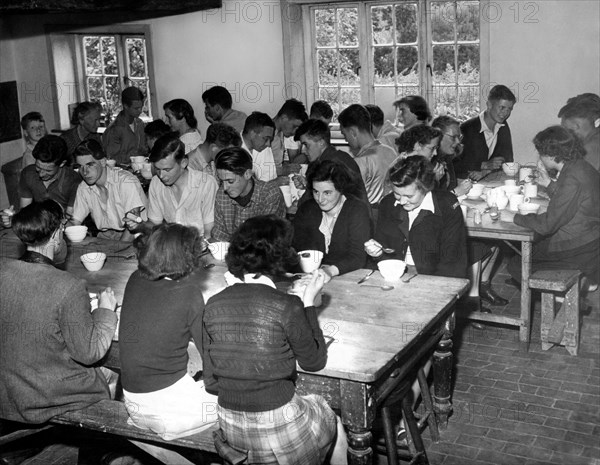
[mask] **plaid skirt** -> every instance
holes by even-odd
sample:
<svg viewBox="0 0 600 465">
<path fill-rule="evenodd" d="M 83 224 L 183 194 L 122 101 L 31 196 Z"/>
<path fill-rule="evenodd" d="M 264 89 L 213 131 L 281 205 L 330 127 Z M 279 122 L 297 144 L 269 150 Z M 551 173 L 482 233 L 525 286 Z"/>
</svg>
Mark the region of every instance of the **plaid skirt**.
<svg viewBox="0 0 600 465">
<path fill-rule="evenodd" d="M 218 407 L 219 424 L 225 440 L 231 448 L 248 453 L 248 464 L 314 465 L 323 463 L 335 439 L 336 433 L 336 415 L 322 397 L 317 395 L 300 396 L 295 394 L 291 401 L 279 408 L 273 410 L 260 412 L 244 412 Z"/>
</svg>

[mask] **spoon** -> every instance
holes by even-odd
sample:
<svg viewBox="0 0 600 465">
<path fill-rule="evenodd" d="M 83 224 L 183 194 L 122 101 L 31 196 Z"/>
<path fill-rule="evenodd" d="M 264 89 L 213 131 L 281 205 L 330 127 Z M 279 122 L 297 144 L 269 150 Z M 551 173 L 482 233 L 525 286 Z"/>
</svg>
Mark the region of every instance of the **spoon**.
<svg viewBox="0 0 600 465">
<path fill-rule="evenodd" d="M 382 286 L 367 284 L 362 284 L 361 287 L 370 287 L 379 288 L 384 291 L 389 291 L 395 288 L 394 287 L 393 285 L 382 285 Z"/>
</svg>

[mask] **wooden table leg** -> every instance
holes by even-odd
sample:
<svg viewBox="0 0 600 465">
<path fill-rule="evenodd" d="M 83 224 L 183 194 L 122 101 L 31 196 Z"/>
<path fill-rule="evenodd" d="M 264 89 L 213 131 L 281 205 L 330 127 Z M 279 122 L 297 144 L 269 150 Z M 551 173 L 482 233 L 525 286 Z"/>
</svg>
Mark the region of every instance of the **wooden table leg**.
<svg viewBox="0 0 600 465">
<path fill-rule="evenodd" d="M 444 430 L 447 426 L 448 418 L 452 410 L 451 393 L 453 357 L 452 350 L 453 345 L 452 338 L 455 318 L 453 314 L 447 321 L 444 330 L 443 335 L 436 348 L 433 355 L 433 367 L 434 385 L 433 408 L 438 420 L 439 427 Z"/>
<path fill-rule="evenodd" d="M 352 465 L 368 465 L 372 464 L 373 455 L 372 444 L 372 435 L 371 431 L 376 408 L 372 395 L 371 387 L 365 384 L 358 382 L 342 380 L 340 384 L 341 398 L 341 417 L 343 424 L 348 428 L 348 463 Z"/>
<path fill-rule="evenodd" d="M 521 323 L 519 337 L 523 350 L 528 351 L 529 347 L 531 327 L 531 291 L 529 287 L 529 279 L 531 275 L 532 263 L 532 242 L 527 241 L 523 241 L 521 248 L 521 261 L 522 271 L 521 294 Z"/>
</svg>

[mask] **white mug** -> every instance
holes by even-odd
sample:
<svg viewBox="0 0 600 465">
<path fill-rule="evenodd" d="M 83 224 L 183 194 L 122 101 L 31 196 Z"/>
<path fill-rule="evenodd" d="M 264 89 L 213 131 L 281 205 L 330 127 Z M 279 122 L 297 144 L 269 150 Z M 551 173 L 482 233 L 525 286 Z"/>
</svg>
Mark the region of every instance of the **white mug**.
<svg viewBox="0 0 600 465">
<path fill-rule="evenodd" d="M 509 206 L 510 210 L 514 211 L 518 211 L 518 205 L 524 202 L 524 195 L 520 194 L 514 194 L 510 196 L 509 202 Z"/>
<path fill-rule="evenodd" d="M 538 188 L 537 184 L 529 183 L 525 183 L 524 186 L 524 190 L 523 192 L 525 197 L 531 198 L 533 197 L 537 197 L 538 192 Z"/>
<path fill-rule="evenodd" d="M 509 180 L 505 180 L 504 183 L 505 186 L 516 186 L 516 181 L 513 179 L 507 179 Z"/>
<path fill-rule="evenodd" d="M 531 182 L 532 181 L 535 170 L 535 168 L 531 167 L 521 167 L 519 171 L 519 181 Z"/>
</svg>

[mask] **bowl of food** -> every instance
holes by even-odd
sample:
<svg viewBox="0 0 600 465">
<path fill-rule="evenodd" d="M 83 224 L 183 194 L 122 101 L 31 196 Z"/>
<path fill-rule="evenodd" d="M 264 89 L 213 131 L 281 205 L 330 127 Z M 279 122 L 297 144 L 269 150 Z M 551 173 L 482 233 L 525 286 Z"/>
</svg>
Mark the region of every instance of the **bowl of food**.
<svg viewBox="0 0 600 465">
<path fill-rule="evenodd" d="M 212 255 L 216 260 L 220 261 L 224 261 L 227 254 L 230 243 L 228 242 L 213 242 L 208 245 L 209 250 Z"/>
<path fill-rule="evenodd" d="M 538 211 L 541 205 L 537 204 L 528 202 L 526 203 L 522 203 L 517 206 L 518 210 L 521 215 L 533 214 L 537 214 Z"/>
<path fill-rule="evenodd" d="M 377 265 L 382 276 L 386 281 L 398 281 L 405 272 L 406 268 L 406 264 L 404 261 L 395 259 L 385 260 L 379 261 Z"/>
<path fill-rule="evenodd" d="M 80 225 L 75 226 L 70 226 L 65 229 L 65 234 L 69 240 L 69 241 L 74 243 L 83 241 L 86 236 L 88 229 L 86 226 Z"/>
<path fill-rule="evenodd" d="M 504 173 L 508 176 L 515 176 L 519 171 L 520 166 L 519 163 L 515 162 L 506 162 L 502 164 L 502 169 Z"/>
<path fill-rule="evenodd" d="M 89 271 L 99 271 L 103 266 L 105 262 L 106 258 L 106 254 L 101 252 L 92 252 L 81 255 L 80 259 L 84 267 Z"/>
</svg>

